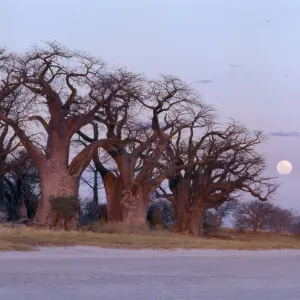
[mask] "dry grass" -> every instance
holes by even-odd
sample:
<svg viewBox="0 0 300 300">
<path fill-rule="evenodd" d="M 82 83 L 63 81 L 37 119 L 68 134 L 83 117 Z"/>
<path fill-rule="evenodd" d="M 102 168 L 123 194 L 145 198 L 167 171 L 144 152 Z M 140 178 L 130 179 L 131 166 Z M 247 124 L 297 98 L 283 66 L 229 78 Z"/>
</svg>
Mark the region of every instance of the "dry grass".
<svg viewBox="0 0 300 300">
<path fill-rule="evenodd" d="M 7 251 L 33 251 L 34 249 L 31 245 L 20 243 L 15 243 L 8 241 L 4 241 L 0 240 L 0 252 Z"/>
<path fill-rule="evenodd" d="M 93 226 L 77 232 L 51 231 L 43 229 L 38 229 L 26 227 L 11 228 L 7 227 L 0 227 L 0 251 L 7 251 L 11 250 L 22 251 L 33 250 L 37 246 L 48 246 L 46 247 L 80 245 L 95 246 L 109 248 L 118 248 L 141 249 L 147 248 L 158 249 L 173 249 L 177 248 L 190 249 L 226 249 L 249 250 L 284 249 L 300 249 L 300 238 L 286 235 L 276 235 L 264 232 L 257 235 L 248 232 L 241 234 L 226 229 L 223 233 L 223 238 L 207 238 L 203 239 L 186 235 L 182 235 L 161 230 L 151 232 L 145 227 L 134 227 L 123 224 L 110 224 L 102 226 Z M 228 236 L 230 234 L 233 239 L 224 239 L 224 234 Z"/>
</svg>

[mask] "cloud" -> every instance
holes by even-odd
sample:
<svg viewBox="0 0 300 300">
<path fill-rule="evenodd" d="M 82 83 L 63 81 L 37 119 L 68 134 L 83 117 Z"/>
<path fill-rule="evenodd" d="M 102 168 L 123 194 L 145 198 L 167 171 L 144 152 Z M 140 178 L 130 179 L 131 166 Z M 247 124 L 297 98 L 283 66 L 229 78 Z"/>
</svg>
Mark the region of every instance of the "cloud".
<svg viewBox="0 0 300 300">
<path fill-rule="evenodd" d="M 199 80 L 195 81 L 195 83 L 202 84 L 208 84 L 212 83 L 212 80 L 206 79 L 202 79 L 204 80 Z"/>
<path fill-rule="evenodd" d="M 232 68 L 240 68 L 243 66 L 239 64 L 230 64 L 229 66 Z"/>
<path fill-rule="evenodd" d="M 285 137 L 300 137 L 300 132 L 273 132 L 269 133 L 270 136 Z"/>
</svg>

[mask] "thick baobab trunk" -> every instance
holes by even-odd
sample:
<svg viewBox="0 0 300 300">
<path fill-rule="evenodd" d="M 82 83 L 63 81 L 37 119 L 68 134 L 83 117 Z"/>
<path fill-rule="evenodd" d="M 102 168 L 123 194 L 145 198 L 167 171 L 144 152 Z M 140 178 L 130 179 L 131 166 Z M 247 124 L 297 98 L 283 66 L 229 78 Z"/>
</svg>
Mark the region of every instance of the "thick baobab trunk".
<svg viewBox="0 0 300 300">
<path fill-rule="evenodd" d="M 175 213 L 175 227 L 176 231 L 181 232 L 182 232 L 186 231 L 187 227 L 187 223 L 188 217 L 186 210 L 186 208 L 183 201 L 178 201 L 174 207 Z"/>
<path fill-rule="evenodd" d="M 141 186 L 137 187 L 135 186 L 129 190 L 121 191 L 121 201 L 122 221 L 129 222 L 136 225 L 145 224 L 146 220 L 149 202 L 148 196 L 149 192 L 146 186 Z"/>
<path fill-rule="evenodd" d="M 189 234 L 194 236 L 198 236 L 199 234 L 199 220 L 198 215 L 195 210 L 193 210 L 189 212 L 189 227 L 188 225 L 189 230 Z"/>
<path fill-rule="evenodd" d="M 189 233 L 190 235 L 203 237 L 204 235 L 203 223 L 204 219 L 204 210 L 198 210 L 200 211 L 192 210 L 189 214 Z"/>
<path fill-rule="evenodd" d="M 173 191 L 174 195 L 174 199 L 175 221 L 175 227 L 176 231 L 181 232 L 185 232 L 188 228 L 188 223 L 189 217 L 188 212 L 189 190 L 189 181 L 187 180 L 181 179 L 178 183 L 177 181 L 176 187 Z"/>
<path fill-rule="evenodd" d="M 109 222 L 117 222 L 121 221 L 130 222 L 137 224 L 144 223 L 146 222 L 146 217 L 149 204 L 147 189 L 143 187 L 137 188 L 132 188 L 129 186 L 130 189 L 122 190 L 122 185 L 121 180 L 112 173 L 108 172 L 105 176 L 102 176 L 105 188 L 106 195 L 107 199 L 108 219 Z"/>
<path fill-rule="evenodd" d="M 131 222 L 137 224 L 141 223 L 145 223 L 146 219 L 147 212 L 149 204 L 147 191 L 143 188 L 134 189 L 130 189 L 122 190 L 121 186 L 121 182 L 119 178 L 115 176 L 112 172 L 108 172 L 102 177 L 105 189 L 107 201 L 108 219 L 109 222 L 121 222 L 119 221 Z"/>
<path fill-rule="evenodd" d="M 180 204 L 179 206 L 175 206 L 175 227 L 176 231 L 181 232 L 185 232 L 187 229 L 188 222 L 188 218 L 189 218 L 185 207 L 179 203 Z"/>
<path fill-rule="evenodd" d="M 118 222 L 122 221 L 121 209 L 120 202 L 120 181 L 118 177 L 112 172 L 105 168 L 101 163 L 98 156 L 96 151 L 93 156 L 93 160 L 97 171 L 101 175 L 105 190 L 107 203 L 107 218 L 108 222 Z"/>
<path fill-rule="evenodd" d="M 203 237 L 204 235 L 204 226 L 203 228 L 204 218 L 205 208 L 206 206 L 203 198 L 199 196 L 193 201 L 195 201 L 194 206 L 190 208 L 189 215 L 189 234 L 191 235 Z"/>
<path fill-rule="evenodd" d="M 120 199 L 121 194 L 120 193 L 120 184 L 119 180 L 112 172 L 108 172 L 103 176 L 102 177 L 105 189 L 107 201 L 107 216 L 108 222 L 118 222 L 122 221 L 122 216 L 121 212 Z"/>
<path fill-rule="evenodd" d="M 79 216 L 79 212 L 74 211 L 71 217 L 67 220 L 62 220 L 58 212 L 52 209 L 50 201 L 51 197 L 59 197 L 64 198 L 73 197 L 78 198 L 79 186 L 79 179 L 77 175 L 70 176 L 68 172 L 67 168 L 60 163 L 52 160 L 48 160 L 38 167 L 40 175 L 41 185 L 41 197 L 35 217 L 36 222 L 42 225 L 48 226 L 51 228 L 58 226 L 64 223 L 66 229 L 76 229 L 78 226 Z"/>
<path fill-rule="evenodd" d="M 145 183 L 141 183 L 138 187 L 135 181 L 134 174 L 135 158 L 130 156 L 131 155 L 125 153 L 116 155 L 114 158 L 118 166 L 120 172 L 120 176 L 118 179 L 120 194 L 114 196 L 114 201 L 120 199 L 119 204 L 120 202 L 121 215 L 122 221 L 129 222 L 136 224 L 144 224 L 146 221 L 147 212 L 148 208 L 148 196 L 150 190 L 147 183 L 148 179 Z M 109 153 L 113 156 L 115 154 Z"/>
</svg>

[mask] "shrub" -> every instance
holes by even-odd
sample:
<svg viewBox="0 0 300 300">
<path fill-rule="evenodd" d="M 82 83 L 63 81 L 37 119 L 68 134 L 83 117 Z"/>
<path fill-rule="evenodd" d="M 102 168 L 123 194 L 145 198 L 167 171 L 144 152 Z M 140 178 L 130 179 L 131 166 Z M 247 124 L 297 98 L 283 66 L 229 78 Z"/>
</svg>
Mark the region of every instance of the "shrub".
<svg viewBox="0 0 300 300">
<path fill-rule="evenodd" d="M 67 197 L 56 197 L 52 196 L 49 200 L 51 205 L 52 210 L 56 211 L 61 218 L 66 220 L 70 218 L 80 211 L 80 202 L 78 198 L 73 196 Z"/>
<path fill-rule="evenodd" d="M 168 228 L 169 229 L 173 227 L 174 223 L 174 210 L 173 206 L 171 202 L 165 199 L 158 199 L 153 201 L 149 208 L 147 215 L 147 220 L 149 224 L 152 229 L 156 226 L 158 225 L 164 228 Z"/>
<path fill-rule="evenodd" d="M 0 223 L 5 223 L 7 221 L 7 217 L 6 213 L 0 211 Z"/>
<path fill-rule="evenodd" d="M 107 204 L 101 204 L 99 205 L 92 201 L 88 202 L 82 203 L 82 206 L 80 216 L 80 224 L 81 226 L 85 226 L 89 224 L 99 223 L 107 223 Z"/>
</svg>

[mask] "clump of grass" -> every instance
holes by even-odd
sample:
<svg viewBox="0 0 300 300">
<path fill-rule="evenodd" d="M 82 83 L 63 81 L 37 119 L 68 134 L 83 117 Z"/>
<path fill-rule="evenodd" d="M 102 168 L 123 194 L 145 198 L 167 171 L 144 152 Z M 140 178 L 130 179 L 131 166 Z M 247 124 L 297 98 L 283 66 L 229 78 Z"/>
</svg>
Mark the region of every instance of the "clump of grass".
<svg viewBox="0 0 300 300">
<path fill-rule="evenodd" d="M 0 239 L 0 252 L 3 251 L 33 251 L 34 249 L 33 247 L 27 244 L 19 243 L 14 243 L 7 241 L 1 241 Z"/>
</svg>

